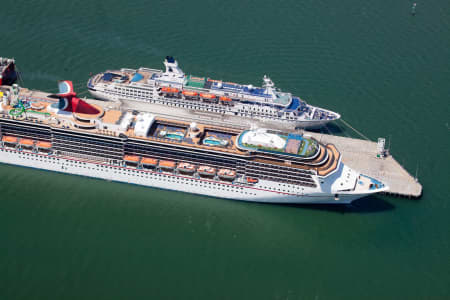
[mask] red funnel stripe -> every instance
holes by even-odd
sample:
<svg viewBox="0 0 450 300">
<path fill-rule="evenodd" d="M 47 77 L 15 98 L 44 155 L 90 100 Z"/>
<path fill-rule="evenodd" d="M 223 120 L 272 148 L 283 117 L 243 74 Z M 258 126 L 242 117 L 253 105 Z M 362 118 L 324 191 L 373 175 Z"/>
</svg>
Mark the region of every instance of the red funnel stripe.
<svg viewBox="0 0 450 300">
<path fill-rule="evenodd" d="M 82 100 L 76 97 L 70 97 L 64 99 L 69 102 L 67 107 L 63 110 L 68 111 L 75 113 L 92 114 L 98 114 L 99 110 Z"/>
<path fill-rule="evenodd" d="M 73 113 L 92 114 L 98 114 L 99 110 L 93 106 L 80 99 L 76 97 L 76 94 L 73 89 L 73 85 L 71 81 L 59 81 L 58 85 L 59 89 L 59 94 L 56 95 L 60 97 L 60 103 L 59 107 L 61 110 L 68 111 Z"/>
</svg>

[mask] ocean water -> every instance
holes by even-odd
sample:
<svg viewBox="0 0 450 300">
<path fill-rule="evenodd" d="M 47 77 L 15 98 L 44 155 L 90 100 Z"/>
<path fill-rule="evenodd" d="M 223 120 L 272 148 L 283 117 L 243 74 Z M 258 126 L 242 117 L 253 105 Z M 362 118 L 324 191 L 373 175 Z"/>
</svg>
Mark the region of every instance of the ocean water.
<svg viewBox="0 0 450 300">
<path fill-rule="evenodd" d="M 418 176 L 424 190 L 423 198 L 413 199 L 378 196 L 366 198 L 349 207 L 267 205 L 216 199 L 10 166 L 0 164 L 0 299 L 450 299 L 450 293 L 450 98 L 450 2 L 442 0 L 418 1 L 415 17 L 410 14 L 412 1 L 257 1 L 178 1 L 20 1 L 2 0 L 0 14 L 0 56 L 15 57 L 26 87 L 56 92 L 56 79 L 72 79 L 80 95 L 87 95 L 85 84 L 90 74 L 112 68 L 144 66 L 161 69 L 165 55 L 174 55 L 186 72 L 220 79 L 259 85 L 264 74 L 268 74 L 280 88 L 300 96 L 309 102 L 341 113 L 344 120 L 373 140 L 379 137 L 390 137 L 392 153 L 405 168 Z M 352 131 L 339 122 L 329 129 L 337 134 L 355 136 Z"/>
</svg>

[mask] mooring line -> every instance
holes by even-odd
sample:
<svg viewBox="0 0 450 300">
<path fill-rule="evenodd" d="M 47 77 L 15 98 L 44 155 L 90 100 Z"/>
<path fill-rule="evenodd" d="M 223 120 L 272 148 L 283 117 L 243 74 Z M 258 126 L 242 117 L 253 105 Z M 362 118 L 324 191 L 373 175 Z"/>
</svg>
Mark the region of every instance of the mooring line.
<svg viewBox="0 0 450 300">
<path fill-rule="evenodd" d="M 340 121 L 344 122 L 342 123 L 344 124 L 348 127 L 350 128 L 362 137 L 367 140 L 370 141 L 370 139 L 359 131 L 357 130 L 344 120 L 341 117 Z"/>
</svg>

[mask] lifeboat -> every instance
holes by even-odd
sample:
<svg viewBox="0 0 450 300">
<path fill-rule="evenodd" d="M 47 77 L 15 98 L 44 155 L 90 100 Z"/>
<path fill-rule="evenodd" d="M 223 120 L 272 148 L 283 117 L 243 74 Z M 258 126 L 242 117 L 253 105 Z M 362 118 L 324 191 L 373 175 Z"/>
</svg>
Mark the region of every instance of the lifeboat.
<svg viewBox="0 0 450 300">
<path fill-rule="evenodd" d="M 37 141 L 36 143 L 36 147 L 44 149 L 50 149 L 52 147 L 52 143 L 50 142 L 41 141 Z"/>
<path fill-rule="evenodd" d="M 250 177 L 245 178 L 247 179 L 247 183 L 253 184 L 258 183 L 259 180 L 256 178 Z"/>
<path fill-rule="evenodd" d="M 162 160 L 159 162 L 159 166 L 163 169 L 173 170 L 175 167 L 175 162 L 173 161 Z"/>
<path fill-rule="evenodd" d="M 153 158 L 144 157 L 141 162 L 144 167 L 156 167 L 157 163 L 158 165 L 158 160 Z"/>
<path fill-rule="evenodd" d="M 18 139 L 17 137 L 9 136 L 3 136 L 2 139 L 3 142 L 6 143 L 12 144 L 16 144 L 18 143 Z"/>
<path fill-rule="evenodd" d="M 200 175 L 209 176 L 214 176 L 216 172 L 216 169 L 212 167 L 206 166 L 201 166 L 198 168 L 198 172 Z"/>
<path fill-rule="evenodd" d="M 28 139 L 22 138 L 24 139 L 21 139 L 19 144 L 22 146 L 29 147 L 33 147 L 34 145 L 34 140 L 30 139 Z"/>
<path fill-rule="evenodd" d="M 125 155 L 123 158 L 123 159 L 126 163 L 137 164 L 139 163 L 140 159 L 140 157 L 139 156 L 131 155 Z"/>
<path fill-rule="evenodd" d="M 52 147 L 52 143 L 51 142 L 41 141 L 37 141 L 36 143 L 36 147 L 38 151 L 46 153 L 50 151 Z"/>
<path fill-rule="evenodd" d="M 209 99 L 212 100 L 216 98 L 216 95 L 208 93 L 200 93 L 200 97 L 205 99 Z"/>
<path fill-rule="evenodd" d="M 169 93 L 178 93 L 179 91 L 178 89 L 170 87 L 162 87 L 161 90 L 162 92 Z"/>
<path fill-rule="evenodd" d="M 233 100 L 231 98 L 224 96 L 222 96 L 218 99 L 224 102 L 230 102 Z"/>
<path fill-rule="evenodd" d="M 187 90 L 183 90 L 185 91 L 182 91 L 182 93 L 184 96 L 193 97 L 197 96 L 199 94 L 196 92 Z"/>
<path fill-rule="evenodd" d="M 188 163 L 182 162 L 177 165 L 177 169 L 179 172 L 186 173 L 194 173 L 196 168 L 195 169 L 195 165 Z"/>
<path fill-rule="evenodd" d="M 225 179 L 234 180 L 236 177 L 236 172 L 234 170 L 226 169 L 220 169 L 218 172 L 218 176 L 221 178 Z"/>
</svg>

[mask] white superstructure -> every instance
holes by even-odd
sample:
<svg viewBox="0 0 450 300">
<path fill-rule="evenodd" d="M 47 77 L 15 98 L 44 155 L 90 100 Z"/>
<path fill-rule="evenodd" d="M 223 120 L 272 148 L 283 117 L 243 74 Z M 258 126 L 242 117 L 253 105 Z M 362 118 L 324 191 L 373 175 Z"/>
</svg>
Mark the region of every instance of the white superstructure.
<svg viewBox="0 0 450 300">
<path fill-rule="evenodd" d="M 339 119 L 340 115 L 334 112 L 310 105 L 289 93 L 279 91 L 269 77 L 264 75 L 262 87 L 257 87 L 190 75 L 186 75 L 179 66 L 177 61 L 170 56 L 164 61 L 165 71 L 147 68 L 114 70 L 98 74 L 89 79 L 87 86 L 92 95 L 100 99 L 121 101 L 125 100 L 145 102 L 183 108 L 187 110 L 201 111 L 241 117 L 284 124 L 291 124 L 295 127 L 314 128 L 320 127 L 331 121 Z"/>
</svg>

